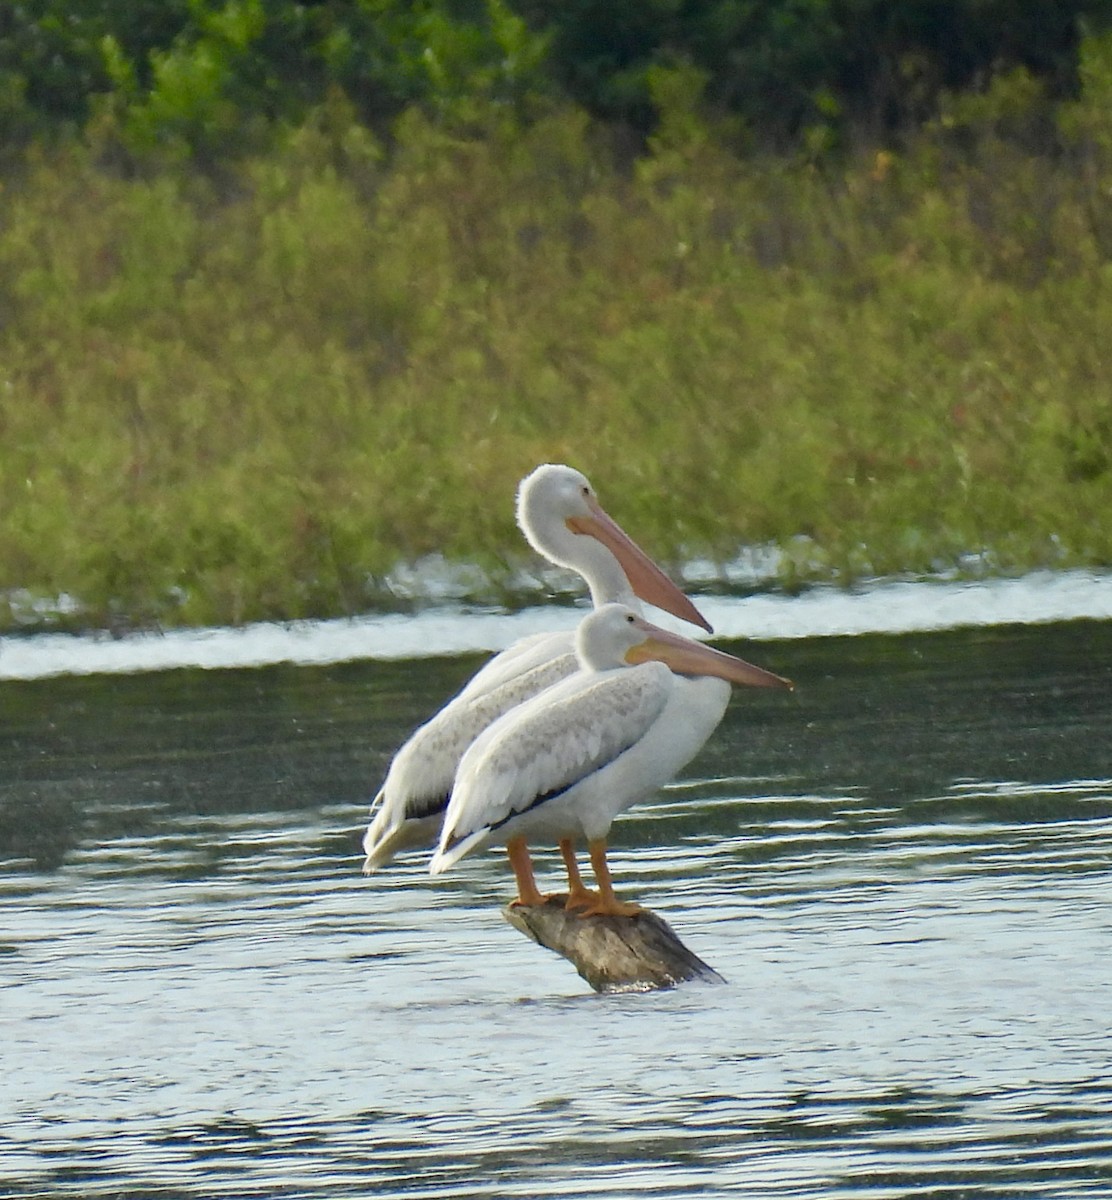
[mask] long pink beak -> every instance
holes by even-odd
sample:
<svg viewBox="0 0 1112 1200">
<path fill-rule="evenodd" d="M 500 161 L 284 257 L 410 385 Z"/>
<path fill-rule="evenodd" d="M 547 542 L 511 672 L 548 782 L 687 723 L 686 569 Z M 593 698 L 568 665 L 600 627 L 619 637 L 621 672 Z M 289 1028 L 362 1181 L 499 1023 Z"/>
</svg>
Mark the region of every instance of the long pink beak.
<svg viewBox="0 0 1112 1200">
<path fill-rule="evenodd" d="M 712 627 L 688 598 L 593 499 L 588 501 L 591 511 L 591 516 L 570 518 L 567 523 L 572 532 L 593 536 L 613 553 L 624 571 L 633 591 L 641 600 L 712 633 Z"/>
<path fill-rule="evenodd" d="M 651 660 L 662 661 L 678 674 L 719 677 L 735 684 L 757 687 L 769 687 L 793 690 L 794 686 L 792 682 L 738 658 L 638 619 L 638 625 L 647 635 L 646 640 L 630 649 L 626 655 L 626 661 L 632 665 Z"/>
</svg>

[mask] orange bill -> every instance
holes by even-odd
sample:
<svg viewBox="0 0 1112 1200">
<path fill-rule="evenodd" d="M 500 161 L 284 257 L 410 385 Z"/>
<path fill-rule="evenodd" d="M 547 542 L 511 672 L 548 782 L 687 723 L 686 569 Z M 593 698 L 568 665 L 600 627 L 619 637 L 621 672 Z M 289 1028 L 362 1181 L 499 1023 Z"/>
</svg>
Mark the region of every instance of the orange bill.
<svg viewBox="0 0 1112 1200">
<path fill-rule="evenodd" d="M 624 571 L 633 591 L 641 600 L 711 632 L 712 628 L 694 605 L 686 596 L 603 509 L 592 497 L 588 502 L 591 509 L 591 516 L 570 518 L 566 524 L 576 534 L 593 536 L 614 554 Z"/>
<path fill-rule="evenodd" d="M 771 687 L 792 690 L 794 686 L 791 681 L 714 648 L 659 628 L 638 618 L 639 627 L 647 634 L 646 639 L 626 652 L 626 661 L 632 665 L 651 660 L 663 662 L 678 674 L 719 677 L 735 684 L 757 687 Z"/>
</svg>

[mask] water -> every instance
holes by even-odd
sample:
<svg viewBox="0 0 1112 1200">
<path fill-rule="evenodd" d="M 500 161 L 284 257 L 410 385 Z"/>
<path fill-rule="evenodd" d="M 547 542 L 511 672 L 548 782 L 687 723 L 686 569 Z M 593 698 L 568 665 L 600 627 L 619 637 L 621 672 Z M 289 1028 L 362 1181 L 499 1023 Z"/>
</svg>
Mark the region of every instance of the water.
<svg viewBox="0 0 1112 1200">
<path fill-rule="evenodd" d="M 419 622 L 408 614 L 392 613 L 341 620 L 254 624 L 242 628 L 157 631 L 124 636 L 55 634 L 0 640 L 0 679 L 34 679 L 73 673 L 128 673 L 193 666 L 219 668 L 272 665 L 285 662 L 317 665 L 365 659 L 410 659 L 503 649 L 518 637 L 561 628 L 572 629 L 584 612 L 581 607 L 540 605 L 510 613 L 447 602 L 421 614 Z M 877 581 L 851 589 L 815 588 L 793 597 L 780 593 L 699 596 L 699 607 L 721 638 L 792 639 L 870 633 L 900 633 L 1021 623 L 1049 623 L 1082 619 L 1112 619 L 1112 572 L 1043 571 L 1018 578 L 990 578 L 981 580 Z M 662 621 L 682 627 L 663 613 Z"/>
<path fill-rule="evenodd" d="M 619 891 L 654 908 L 729 982 L 648 995 L 593 996 L 568 965 L 514 933 L 498 912 L 513 886 L 499 854 L 478 855 L 433 881 L 413 857 L 367 881 L 357 871 L 365 801 L 402 734 L 476 667 L 478 655 L 323 666 L 43 678 L 0 686 L 0 1195 L 108 1197 L 817 1197 L 1106 1197 L 1112 1194 L 1112 870 L 1112 621 L 1077 621 L 914 634 L 797 638 L 744 647 L 746 655 L 797 680 L 796 695 L 736 694 L 722 728 L 680 781 L 614 827 L 612 863 Z M 542 883 L 560 879 L 552 855 L 540 861 Z"/>
</svg>

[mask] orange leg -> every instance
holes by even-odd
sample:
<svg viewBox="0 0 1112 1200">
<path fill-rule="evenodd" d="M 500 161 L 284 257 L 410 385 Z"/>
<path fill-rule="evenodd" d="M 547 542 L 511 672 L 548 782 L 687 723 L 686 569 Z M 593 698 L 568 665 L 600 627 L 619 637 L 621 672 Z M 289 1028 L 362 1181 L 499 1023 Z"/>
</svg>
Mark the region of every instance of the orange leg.
<svg viewBox="0 0 1112 1200">
<path fill-rule="evenodd" d="M 590 857 L 599 890 L 597 898 L 585 908 L 576 908 L 577 914 L 583 916 L 601 915 L 610 916 L 634 916 L 642 911 L 639 905 L 618 901 L 614 893 L 606 855 L 607 848 L 605 838 L 589 842 Z"/>
<path fill-rule="evenodd" d="M 560 840 L 559 846 L 568 877 L 569 889 L 565 904 L 566 909 L 571 910 L 596 904 L 599 899 L 599 895 L 585 887 L 576 860 L 573 840 L 569 839 Z"/>
<path fill-rule="evenodd" d="M 515 906 L 523 906 L 544 905 L 547 899 L 537 888 L 528 847 L 523 838 L 519 837 L 511 840 L 505 845 L 518 887 L 518 898 L 511 903 Z"/>
</svg>

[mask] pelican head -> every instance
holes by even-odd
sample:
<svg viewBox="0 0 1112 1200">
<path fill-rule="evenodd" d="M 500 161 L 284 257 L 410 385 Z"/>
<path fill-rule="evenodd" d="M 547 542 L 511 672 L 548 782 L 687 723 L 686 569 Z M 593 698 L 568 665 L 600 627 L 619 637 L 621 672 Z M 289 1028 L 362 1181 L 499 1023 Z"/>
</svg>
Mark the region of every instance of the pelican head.
<svg viewBox="0 0 1112 1200">
<path fill-rule="evenodd" d="M 595 607 L 618 600 L 632 606 L 636 597 L 711 632 L 711 627 L 691 602 L 603 509 L 588 478 L 576 469 L 564 465 L 545 464 L 538 467 L 520 483 L 517 498 L 517 522 L 533 549 L 550 561 L 581 574 L 587 581 Z"/>
<path fill-rule="evenodd" d="M 653 661 L 662 662 L 677 674 L 696 676 L 715 676 L 739 685 L 793 689 L 793 684 L 788 680 L 713 648 L 655 626 L 626 605 L 611 603 L 601 607 L 584 618 L 577 631 L 576 648 L 581 664 L 588 670 L 608 670 Z"/>
</svg>

